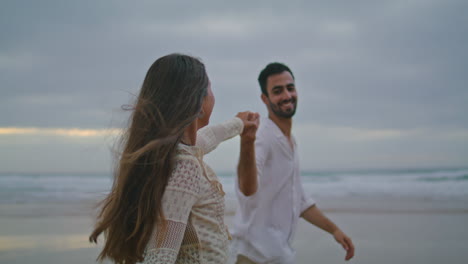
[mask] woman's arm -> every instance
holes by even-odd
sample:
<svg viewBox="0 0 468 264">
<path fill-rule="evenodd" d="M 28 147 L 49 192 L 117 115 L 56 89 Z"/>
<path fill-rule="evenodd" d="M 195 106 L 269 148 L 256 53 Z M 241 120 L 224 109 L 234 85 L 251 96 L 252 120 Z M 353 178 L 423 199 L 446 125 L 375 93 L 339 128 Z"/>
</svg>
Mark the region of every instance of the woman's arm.
<svg viewBox="0 0 468 264">
<path fill-rule="evenodd" d="M 240 134 L 243 131 L 244 125 L 243 121 L 240 118 L 236 117 L 232 119 L 223 123 L 204 127 L 198 130 L 197 135 L 196 146 L 201 148 L 204 154 L 208 153 L 215 149 L 220 143 L 235 136 Z"/>
</svg>

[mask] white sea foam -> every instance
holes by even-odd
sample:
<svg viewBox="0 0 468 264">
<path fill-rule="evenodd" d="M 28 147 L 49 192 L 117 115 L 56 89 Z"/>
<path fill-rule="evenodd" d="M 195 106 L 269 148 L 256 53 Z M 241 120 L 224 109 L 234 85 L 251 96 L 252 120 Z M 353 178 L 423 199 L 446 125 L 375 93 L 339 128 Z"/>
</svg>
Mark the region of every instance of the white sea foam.
<svg viewBox="0 0 468 264">
<path fill-rule="evenodd" d="M 328 197 L 378 197 L 419 198 L 437 200 L 468 200 L 468 169 L 439 169 L 437 170 L 379 171 L 343 172 L 302 172 L 302 179 L 305 192 L 317 198 Z M 17 203 L 57 201 L 76 201 L 101 198 L 110 190 L 112 183 L 112 175 L 108 174 L 0 174 L 0 203 Z M 236 179 L 234 173 L 219 173 L 220 179 L 224 186 L 227 204 L 235 204 L 234 184 Z"/>
</svg>

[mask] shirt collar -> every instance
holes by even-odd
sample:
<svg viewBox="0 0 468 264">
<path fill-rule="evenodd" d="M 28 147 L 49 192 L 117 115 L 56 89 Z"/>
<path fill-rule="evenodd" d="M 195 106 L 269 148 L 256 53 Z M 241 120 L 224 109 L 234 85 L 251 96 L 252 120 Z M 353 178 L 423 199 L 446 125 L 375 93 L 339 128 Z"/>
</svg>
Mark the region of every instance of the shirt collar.
<svg viewBox="0 0 468 264">
<path fill-rule="evenodd" d="M 271 128 L 273 132 L 277 138 L 283 138 L 287 140 L 286 137 L 281 130 L 275 122 L 268 117 L 267 116 L 265 124 L 269 127 L 267 128 Z M 293 134 L 291 132 L 291 138 L 294 144 L 296 144 L 295 139 Z"/>
<path fill-rule="evenodd" d="M 266 124 L 268 128 L 272 129 L 272 131 L 276 137 L 285 137 L 283 133 L 279 127 L 278 127 L 276 123 L 275 123 L 268 117 L 267 116 L 265 125 Z"/>
<path fill-rule="evenodd" d="M 285 149 L 289 153 L 294 152 L 294 151 L 291 147 L 286 136 L 285 136 L 281 130 L 274 121 L 267 117 L 265 123 L 266 127 L 272 131 L 275 136 L 281 143 Z M 296 147 L 296 141 L 292 133 L 291 134 L 291 139 L 293 143 L 294 146 L 294 150 Z"/>
</svg>

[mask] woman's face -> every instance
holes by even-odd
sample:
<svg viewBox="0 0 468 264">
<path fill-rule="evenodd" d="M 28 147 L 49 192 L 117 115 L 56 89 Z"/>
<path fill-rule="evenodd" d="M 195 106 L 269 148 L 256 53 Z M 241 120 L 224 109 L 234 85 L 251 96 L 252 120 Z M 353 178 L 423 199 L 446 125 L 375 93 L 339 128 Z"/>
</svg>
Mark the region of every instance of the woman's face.
<svg viewBox="0 0 468 264">
<path fill-rule="evenodd" d="M 215 103 L 215 98 L 211 88 L 211 82 L 208 82 L 207 94 L 204 99 L 202 106 L 202 115 L 199 117 L 198 122 L 198 129 L 199 129 L 209 124 L 209 120 Z"/>
</svg>

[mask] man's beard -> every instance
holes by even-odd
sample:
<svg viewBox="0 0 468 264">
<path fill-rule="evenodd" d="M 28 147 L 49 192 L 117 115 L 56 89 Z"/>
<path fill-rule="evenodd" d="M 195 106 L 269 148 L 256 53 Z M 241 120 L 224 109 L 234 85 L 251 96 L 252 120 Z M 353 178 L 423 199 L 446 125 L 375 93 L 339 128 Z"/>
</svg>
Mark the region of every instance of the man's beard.
<svg viewBox="0 0 468 264">
<path fill-rule="evenodd" d="M 290 99 L 291 103 L 293 104 L 293 108 L 289 111 L 285 111 L 281 110 L 281 106 L 280 105 L 276 105 L 274 104 L 268 99 L 270 107 L 270 108 L 275 115 L 279 117 L 286 118 L 292 118 L 294 115 L 296 111 L 297 107 L 297 101 L 295 98 L 291 98 L 293 99 Z M 282 104 L 288 102 L 289 100 L 285 100 L 287 101 L 283 101 L 280 103 L 278 104 Z"/>
</svg>

